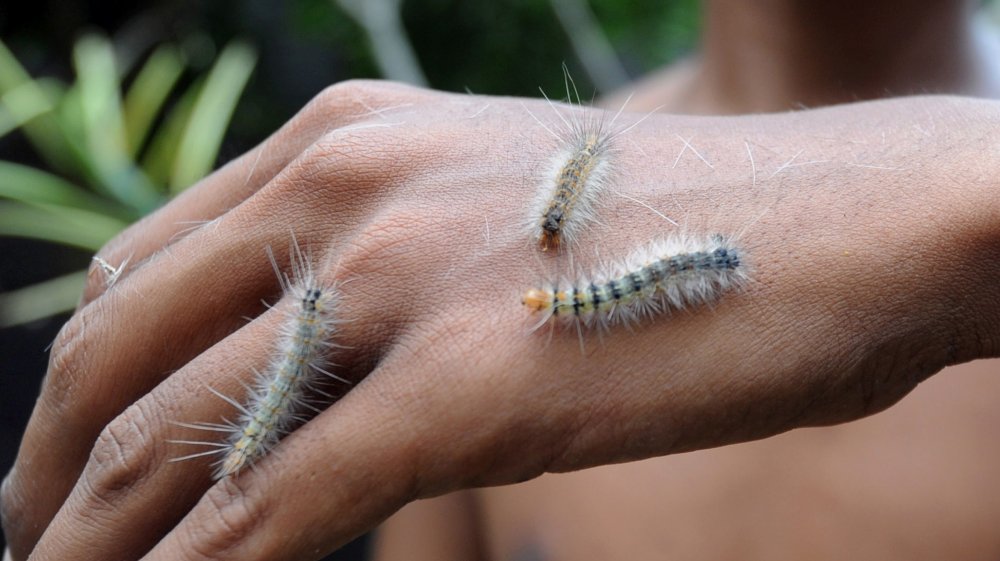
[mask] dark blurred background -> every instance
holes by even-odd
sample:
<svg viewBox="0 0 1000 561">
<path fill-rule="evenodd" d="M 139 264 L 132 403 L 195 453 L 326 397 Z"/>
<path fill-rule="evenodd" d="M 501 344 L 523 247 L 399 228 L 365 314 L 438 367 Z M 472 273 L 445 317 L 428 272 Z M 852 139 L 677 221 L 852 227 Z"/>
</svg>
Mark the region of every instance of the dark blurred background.
<svg viewBox="0 0 1000 561">
<path fill-rule="evenodd" d="M 441 90 L 538 97 L 539 86 L 559 98 L 563 88 L 562 63 L 567 65 L 585 98 L 626 85 L 627 81 L 692 50 L 697 40 L 699 14 L 696 0 L 622 2 L 611 0 L 500 0 L 488 3 L 453 0 L 301 0 L 278 2 L 258 0 L 120 2 L 108 1 L 37 0 L 33 2 L 4 2 L 0 7 L 0 39 L 29 76 L 73 84 L 83 64 L 73 58 L 80 38 L 88 33 L 107 38 L 114 54 L 122 93 L 134 83 L 144 63 L 159 46 L 172 45 L 185 62 L 149 129 L 169 129 L 173 108 L 184 103 L 184 92 L 195 87 L 231 41 L 242 40 L 256 56 L 249 77 L 217 144 L 214 166 L 239 155 L 266 137 L 326 86 L 348 78 L 392 78 L 423 84 Z M 15 231 L 23 206 L 5 203 L 0 221 L 0 294 L 1 306 L 39 307 L 37 302 L 72 302 L 95 247 L 110 231 L 97 229 L 98 240 L 92 248 L 45 239 L 48 234 Z M 48 346 L 69 313 L 37 318 L 30 314 L 0 318 L 0 474 L 9 470 L 45 370 Z M 59 165 L 16 126 L 5 130 L 0 122 L 0 160 L 46 171 L 87 191 L 103 192 L 86 165 Z M 122 225 L 154 207 L 111 201 L 106 210 Z M 149 168 L 159 141 L 153 135 L 135 145 L 134 156 Z M 367 538 L 361 538 L 329 559 L 365 559 Z M 7 188 L 16 191 L 16 175 L 0 175 L 0 203 Z M 68 274 L 62 284 L 31 292 L 22 290 Z M 170 183 L 150 170 L 151 183 Z M 176 190 L 160 189 L 160 204 Z M 11 112 L 14 106 L 0 106 L 0 118 Z M 9 92 L 0 83 L 0 99 Z"/>
</svg>

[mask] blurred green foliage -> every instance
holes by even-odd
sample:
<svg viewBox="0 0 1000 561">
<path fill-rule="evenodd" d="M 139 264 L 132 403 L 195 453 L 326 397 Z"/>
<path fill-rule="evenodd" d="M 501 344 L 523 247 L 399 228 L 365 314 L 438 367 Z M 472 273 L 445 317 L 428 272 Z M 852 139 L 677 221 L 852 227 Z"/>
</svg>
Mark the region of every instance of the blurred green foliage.
<svg viewBox="0 0 1000 561">
<path fill-rule="evenodd" d="M 566 63 L 583 92 L 593 88 L 570 47 L 567 32 L 556 18 L 549 0 L 504 0 L 493 2 L 464 2 L 460 0 L 408 0 L 403 3 L 403 21 L 432 87 L 450 91 L 471 91 L 479 94 L 538 96 L 539 86 L 548 91 L 563 91 L 561 64 Z M 662 66 L 693 50 L 700 34 L 700 0 L 671 0 L 632 2 L 613 0 L 589 0 L 589 4 L 629 74 L 635 77 Z M 339 56 L 346 69 L 347 77 L 379 77 L 364 32 L 330 0 L 297 0 L 290 5 L 296 30 L 325 44 Z"/>
<path fill-rule="evenodd" d="M 95 252 L 112 236 L 212 170 L 226 126 L 257 59 L 252 48 L 241 42 L 231 42 L 219 55 L 209 73 L 196 79 L 171 107 L 166 103 L 186 68 L 181 50 L 169 44 L 158 47 L 137 71 L 126 91 L 121 85 L 129 69 L 120 68 L 109 39 L 92 33 L 78 40 L 72 53 L 76 80 L 68 85 L 53 79 L 31 77 L 4 44 L 0 41 L 0 136 L 20 129 L 51 172 L 0 159 L 0 235 L 37 239 Z M 0 295 L 0 325 L 18 324 L 72 308 L 87 274 L 80 272 Z"/>
</svg>

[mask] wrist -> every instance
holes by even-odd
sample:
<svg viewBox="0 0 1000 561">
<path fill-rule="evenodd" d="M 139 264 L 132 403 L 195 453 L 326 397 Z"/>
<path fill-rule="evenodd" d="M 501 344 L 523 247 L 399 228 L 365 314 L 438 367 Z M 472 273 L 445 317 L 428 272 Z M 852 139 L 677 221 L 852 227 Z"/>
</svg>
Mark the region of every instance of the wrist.
<svg viewBox="0 0 1000 561">
<path fill-rule="evenodd" d="M 926 335 L 930 346 L 939 350 L 948 365 L 1000 354 L 1000 149 L 1000 102 L 952 97 L 920 98 L 920 109 L 932 118 L 933 129 L 924 128 L 928 141 L 916 143 L 912 159 L 915 172 L 909 179 L 922 185 L 918 190 L 908 189 L 917 199 L 910 209 L 912 214 L 904 219 L 916 236 L 908 236 L 915 245 L 912 255 L 924 263 L 915 263 L 906 281 L 924 302 L 915 302 L 934 320 Z"/>
</svg>

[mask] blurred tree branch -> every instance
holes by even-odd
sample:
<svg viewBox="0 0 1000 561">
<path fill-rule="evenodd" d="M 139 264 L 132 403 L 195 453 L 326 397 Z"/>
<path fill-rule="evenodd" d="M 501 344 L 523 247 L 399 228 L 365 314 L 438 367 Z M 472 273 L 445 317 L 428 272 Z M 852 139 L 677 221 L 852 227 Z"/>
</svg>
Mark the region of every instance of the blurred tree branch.
<svg viewBox="0 0 1000 561">
<path fill-rule="evenodd" d="M 402 0 L 333 0 L 364 29 L 372 45 L 373 55 L 384 77 L 391 80 L 401 81 L 420 86 L 427 86 L 427 81 L 402 23 L 401 12 Z"/>
<path fill-rule="evenodd" d="M 576 55 L 599 92 L 606 94 L 628 83 L 629 79 L 614 50 L 585 0 L 549 0 L 570 41 Z"/>
</svg>

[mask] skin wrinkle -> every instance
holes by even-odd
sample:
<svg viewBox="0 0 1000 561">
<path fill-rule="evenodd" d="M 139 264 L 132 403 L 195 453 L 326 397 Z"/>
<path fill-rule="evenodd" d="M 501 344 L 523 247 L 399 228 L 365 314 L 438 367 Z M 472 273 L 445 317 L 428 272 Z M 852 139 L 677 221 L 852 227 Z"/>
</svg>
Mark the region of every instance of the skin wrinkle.
<svg viewBox="0 0 1000 561">
<path fill-rule="evenodd" d="M 390 166 L 386 168 L 386 158 L 380 156 L 379 149 L 368 147 L 359 139 L 355 139 L 350 136 L 331 134 L 321 139 L 287 168 L 287 172 L 298 179 L 317 185 L 328 184 L 330 176 L 338 178 L 342 185 L 352 185 L 372 186 L 372 190 L 379 190 L 392 183 L 392 178 L 399 175 L 391 170 L 403 165 L 393 158 L 389 160 Z M 353 133 L 352 136 L 374 136 L 372 131 L 361 131 L 369 134 Z"/>
<path fill-rule="evenodd" d="M 610 439 L 614 440 L 616 435 L 624 435 L 627 440 L 633 440 L 632 434 L 640 431 L 629 430 L 628 427 L 633 423 L 633 419 L 641 419 L 651 417 L 662 418 L 653 396 L 660 395 L 661 392 L 649 391 L 649 386 L 655 383 L 651 378 L 643 377 L 645 390 L 638 390 L 638 395 L 648 396 L 644 404 L 637 403 L 631 398 L 629 408 L 616 408 L 612 405 L 627 395 L 624 391 L 621 395 L 615 395 L 613 389 L 603 388 L 600 394 L 603 398 L 598 400 L 593 417 L 600 420 L 595 426 L 583 426 L 588 430 L 574 438 L 579 441 L 590 441 L 590 447 L 599 449 L 603 447 L 595 443 L 594 437 L 601 441 L 598 428 L 617 427 L 617 431 L 611 433 Z M 649 453 L 651 442 L 656 449 L 675 450 L 680 437 L 674 433 L 670 439 L 655 438 L 651 440 L 641 439 L 642 447 L 626 453 L 624 457 L 600 457 L 582 463 L 578 460 L 558 467 L 558 471 L 566 471 L 578 469 L 607 461 L 619 461 L 632 456 L 643 457 Z M 614 449 L 629 450 L 631 445 L 616 443 Z M 587 457 L 582 450 L 572 455 Z M 626 380 L 625 373 L 621 372 L 617 379 Z M 679 347 L 690 348 L 690 344 L 680 343 Z M 663 442 L 673 442 L 664 446 Z M 678 332 L 687 330 L 678 328 Z M 625 390 L 629 386 L 620 386 Z M 691 339 L 696 338 L 692 334 Z"/>
<path fill-rule="evenodd" d="M 96 313 L 96 307 L 90 307 L 74 315 L 59 331 L 53 343 L 47 371 L 43 381 L 42 392 L 51 392 L 54 405 L 61 409 L 53 412 L 57 417 L 64 418 L 66 414 L 79 409 L 75 401 L 72 397 L 79 376 L 75 372 L 76 356 L 81 354 L 82 362 L 87 362 L 85 348 L 87 340 L 85 336 L 88 331 L 86 325 L 90 314 Z"/>
<path fill-rule="evenodd" d="M 0 521 L 4 530 L 8 535 L 16 533 L 20 534 L 26 531 L 25 524 L 26 520 L 23 514 L 26 510 L 26 504 L 19 493 L 24 487 L 15 483 L 18 471 L 15 465 L 7 474 L 0 485 Z"/>
<path fill-rule="evenodd" d="M 610 396 L 614 393 L 610 390 L 604 399 L 587 407 L 584 402 L 585 410 L 573 416 L 574 420 L 565 428 L 564 434 L 557 440 L 557 444 L 544 464 L 543 473 L 553 473 L 571 471 L 585 467 L 586 463 L 580 457 L 587 454 L 580 454 L 577 450 L 585 450 L 594 446 L 583 444 L 594 434 L 601 434 L 599 429 L 626 411 L 618 407 L 618 412 Z M 628 431 L 618 431 L 628 435 Z M 630 448 L 626 443 L 623 448 Z"/>
<path fill-rule="evenodd" d="M 108 282 L 108 275 L 102 271 L 101 266 L 95 259 L 91 263 L 86 276 L 82 294 L 75 310 L 77 312 L 88 303 L 98 298 L 113 287 Z M 124 274 L 124 269 L 121 274 Z"/>
<path fill-rule="evenodd" d="M 860 411 L 861 415 L 870 415 L 885 409 L 900 399 L 911 390 L 913 386 L 905 386 L 901 388 L 899 383 L 890 384 L 894 379 L 889 376 L 893 369 L 899 369 L 898 364 L 915 362 L 915 356 L 905 356 L 899 342 L 890 341 L 876 347 L 876 358 L 866 362 L 862 369 L 862 375 L 858 377 L 857 387 L 861 390 L 857 392 L 861 398 Z M 942 362 L 935 371 L 944 366 Z M 911 366 L 907 370 L 915 368 Z"/>
<path fill-rule="evenodd" d="M 87 516 L 82 518 L 79 525 L 73 529 L 74 533 L 83 534 L 88 532 L 103 531 L 105 527 L 115 521 L 114 510 L 116 505 L 112 502 L 104 502 L 100 496 L 91 493 L 89 502 L 80 505 L 87 510 Z M 73 490 L 74 494 L 90 493 L 90 481 L 82 474 L 77 487 Z M 44 555 L 44 551 L 36 550 L 33 555 L 40 556 Z M 137 556 L 143 552 L 135 552 Z"/>
<path fill-rule="evenodd" d="M 210 511 L 202 517 L 202 525 L 190 529 L 198 534 L 189 541 L 191 545 L 192 559 L 211 560 L 231 558 L 228 553 L 235 551 L 245 544 L 246 538 L 254 534 L 257 530 L 271 515 L 266 497 L 245 483 L 245 479 L 229 477 L 219 481 L 206 492 L 196 509 Z"/>
<path fill-rule="evenodd" d="M 89 521 L 95 518 L 99 518 L 104 521 L 113 520 L 112 514 L 118 507 L 118 493 L 111 493 L 104 489 L 106 484 L 93 482 L 94 471 L 99 468 L 85 468 L 81 474 L 79 482 L 70 495 L 69 499 L 84 499 L 80 504 L 87 509 L 88 515 L 83 521 Z M 92 529 L 99 529 L 102 524 L 93 524 Z"/>
<path fill-rule="evenodd" d="M 162 464 L 162 459 L 156 451 L 158 439 L 157 423 L 152 421 L 144 410 L 145 401 L 140 401 L 130 407 L 103 431 L 94 448 L 81 478 L 87 483 L 78 499 L 79 504 L 89 505 L 96 504 L 103 510 L 113 512 L 124 496 L 140 491 L 144 485 L 158 470 Z"/>
</svg>

